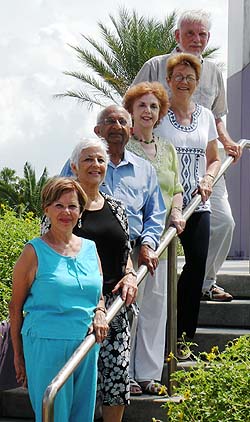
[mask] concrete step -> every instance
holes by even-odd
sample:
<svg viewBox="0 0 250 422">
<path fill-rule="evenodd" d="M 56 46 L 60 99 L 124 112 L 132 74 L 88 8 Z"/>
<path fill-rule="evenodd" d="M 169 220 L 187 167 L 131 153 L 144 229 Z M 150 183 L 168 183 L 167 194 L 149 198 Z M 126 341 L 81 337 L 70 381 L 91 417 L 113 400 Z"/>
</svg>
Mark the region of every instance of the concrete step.
<svg viewBox="0 0 250 422">
<path fill-rule="evenodd" d="M 152 422 L 153 417 L 157 419 L 166 420 L 166 411 L 161 406 L 165 403 L 166 399 L 159 398 L 156 396 L 143 395 L 141 396 L 135 397 L 131 400 L 131 404 L 126 408 L 125 413 L 123 418 L 123 422 Z"/>
<path fill-rule="evenodd" d="M 217 284 L 222 287 L 227 291 L 231 293 L 235 299 L 240 298 L 244 299 L 250 298 L 250 275 L 246 274 L 224 274 L 222 273 L 218 275 L 217 280 Z"/>
<path fill-rule="evenodd" d="M 218 273 L 218 275 L 225 274 L 239 274 L 250 275 L 250 260 L 233 260 L 227 259 L 223 264 Z M 184 256 L 178 256 L 177 258 L 177 262 L 178 272 L 180 272 L 182 268 L 185 263 L 185 259 Z"/>
<path fill-rule="evenodd" d="M 250 334 L 250 329 L 244 329 L 246 330 L 234 328 L 221 328 L 217 327 L 213 328 L 209 327 L 199 327 L 196 332 L 193 342 L 199 346 L 194 347 L 194 353 L 199 352 L 209 352 L 214 345 L 218 346 L 220 351 L 224 350 L 227 343 L 241 336 Z"/>
<path fill-rule="evenodd" d="M 198 322 L 198 326 L 207 327 L 230 327 L 246 329 L 250 328 L 250 300 L 246 299 L 242 300 L 233 300 L 230 302 L 221 302 L 205 301 L 201 301 L 199 317 Z"/>
<path fill-rule="evenodd" d="M 28 391 L 26 388 L 19 387 L 21 388 L 3 391 L 0 392 L 0 417 L 24 418 L 34 421 L 34 415 L 29 398 Z"/>
<path fill-rule="evenodd" d="M 28 391 L 26 388 L 18 388 L 16 389 L 8 390 L 4 391 L 0 391 L 0 422 L 10 421 L 11 422 L 35 422 L 35 418 L 33 410 L 30 401 Z M 97 410 L 95 421 L 99 421 L 99 413 Z"/>
<path fill-rule="evenodd" d="M 166 398 L 158 398 L 157 396 L 145 395 L 141 395 L 143 396 L 131 398 L 131 405 L 127 407 L 124 415 L 123 422 L 152 422 L 152 418 L 166 420 L 166 410 L 162 409 L 161 405 L 168 399 Z M 19 389 L 2 392 L 5 398 L 4 402 L 4 412 L 2 417 L 0 417 L 0 422 L 35 422 L 34 417 L 29 417 L 26 415 L 33 415 L 33 411 L 30 408 L 30 404 L 27 390 L 25 391 L 20 391 Z M 103 420 L 101 419 L 95 419 L 96 422 Z M 22 397 L 21 406 L 20 405 L 20 396 Z M 178 401 L 178 397 L 173 400 Z"/>
<path fill-rule="evenodd" d="M 250 298 L 250 262 L 247 260 L 238 260 L 240 261 L 232 260 L 226 260 L 217 275 L 217 283 L 231 293 L 236 298 Z M 177 258 L 177 264 L 178 276 L 181 272 L 182 268 L 185 263 L 185 258 L 181 256 Z"/>
<path fill-rule="evenodd" d="M 177 362 L 177 370 L 181 370 L 183 369 L 187 370 L 191 367 L 196 365 L 196 361 L 193 359 L 189 359 L 189 360 Z M 168 374 L 168 364 L 166 363 L 164 363 L 163 369 L 161 383 L 166 386 L 167 386 Z"/>
<path fill-rule="evenodd" d="M 152 396 L 143 394 L 143 396 L 135 397 L 131 400 L 131 404 L 126 408 L 123 419 L 123 422 L 152 422 L 152 418 L 159 419 L 163 421 L 167 421 L 167 409 L 163 409 L 162 407 L 166 401 L 173 401 L 177 402 L 181 399 L 178 397 L 172 398 Z"/>
<path fill-rule="evenodd" d="M 17 418 L 0 417 L 0 422 L 32 422 L 36 421 L 34 419 L 20 418 L 17 419 Z"/>
</svg>

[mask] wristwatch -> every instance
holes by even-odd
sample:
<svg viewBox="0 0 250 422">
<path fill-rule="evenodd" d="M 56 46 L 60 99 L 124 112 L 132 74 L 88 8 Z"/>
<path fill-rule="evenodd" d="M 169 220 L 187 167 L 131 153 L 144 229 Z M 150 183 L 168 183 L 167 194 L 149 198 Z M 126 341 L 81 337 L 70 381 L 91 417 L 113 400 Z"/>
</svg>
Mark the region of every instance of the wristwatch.
<svg viewBox="0 0 250 422">
<path fill-rule="evenodd" d="M 127 274 L 131 274 L 135 276 L 136 278 L 137 276 L 137 274 L 135 270 L 133 269 L 135 268 L 126 268 L 125 272 L 126 276 Z"/>
<path fill-rule="evenodd" d="M 146 246 L 154 251 L 154 246 L 153 248 L 152 244 L 146 243 L 142 243 L 141 247 L 142 246 Z"/>
</svg>

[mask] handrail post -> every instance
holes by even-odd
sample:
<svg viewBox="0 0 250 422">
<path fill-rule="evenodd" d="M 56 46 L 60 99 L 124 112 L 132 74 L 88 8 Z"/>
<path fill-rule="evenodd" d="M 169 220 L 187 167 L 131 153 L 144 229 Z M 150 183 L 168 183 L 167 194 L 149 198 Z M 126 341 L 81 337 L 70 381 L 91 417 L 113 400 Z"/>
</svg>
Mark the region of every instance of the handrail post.
<svg viewBox="0 0 250 422">
<path fill-rule="evenodd" d="M 177 240 L 176 235 L 170 243 L 168 247 L 168 260 L 167 283 L 167 312 L 168 316 L 167 321 L 167 359 L 168 365 L 167 382 L 168 394 L 171 396 L 173 393 L 173 383 L 171 380 L 171 374 L 177 370 L 177 364 L 175 356 L 176 356 L 177 338 L 177 252 Z"/>
<path fill-rule="evenodd" d="M 53 395 L 51 395 L 51 389 L 49 388 L 48 387 L 45 393 L 46 393 L 46 398 L 48 399 L 48 403 L 43 400 L 42 409 L 42 418 L 43 422 L 53 422 L 54 420 L 54 403 L 55 397 L 57 392 L 55 391 Z"/>
</svg>

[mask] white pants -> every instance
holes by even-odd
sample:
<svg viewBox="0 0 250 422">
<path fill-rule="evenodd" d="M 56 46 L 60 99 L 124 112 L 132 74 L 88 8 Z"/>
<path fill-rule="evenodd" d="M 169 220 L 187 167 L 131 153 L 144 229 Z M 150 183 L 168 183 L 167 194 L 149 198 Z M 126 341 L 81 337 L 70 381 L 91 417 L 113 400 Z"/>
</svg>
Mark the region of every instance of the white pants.
<svg viewBox="0 0 250 422">
<path fill-rule="evenodd" d="M 140 382 L 154 380 L 160 381 L 163 369 L 165 349 L 165 341 L 167 314 L 167 263 L 166 259 L 161 259 L 153 277 L 149 273 L 139 287 L 137 302 L 140 309 L 139 315 L 134 319 L 131 331 L 131 343 L 130 366 L 129 373 L 130 377 L 135 379 Z M 132 252 L 132 257 L 135 267 L 138 260 Z"/>
<path fill-rule="evenodd" d="M 213 188 L 212 194 L 210 198 L 212 215 L 211 213 L 210 228 L 210 235 L 208 255 L 207 259 L 205 277 L 202 291 L 204 292 L 208 290 L 216 279 L 216 275 L 226 258 L 230 249 L 235 225 L 230 206 L 224 177 L 223 175 Z"/>
</svg>

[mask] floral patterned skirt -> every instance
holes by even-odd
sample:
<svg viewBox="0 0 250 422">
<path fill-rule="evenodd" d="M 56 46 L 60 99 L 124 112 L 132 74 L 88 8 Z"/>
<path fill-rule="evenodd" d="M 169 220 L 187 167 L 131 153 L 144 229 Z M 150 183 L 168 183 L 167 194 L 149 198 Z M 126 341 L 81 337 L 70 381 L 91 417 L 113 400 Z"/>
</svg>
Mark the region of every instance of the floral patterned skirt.
<svg viewBox="0 0 250 422">
<path fill-rule="evenodd" d="M 103 342 L 100 349 L 98 364 L 98 378 L 97 393 L 98 401 L 101 401 L 104 406 L 125 405 L 129 404 L 130 393 L 129 374 L 130 342 L 130 331 L 127 311 L 126 307 L 123 307 L 110 323 L 108 336 Z M 107 308 L 113 303 L 117 296 L 117 295 L 110 294 L 105 295 L 105 303 Z"/>
</svg>

